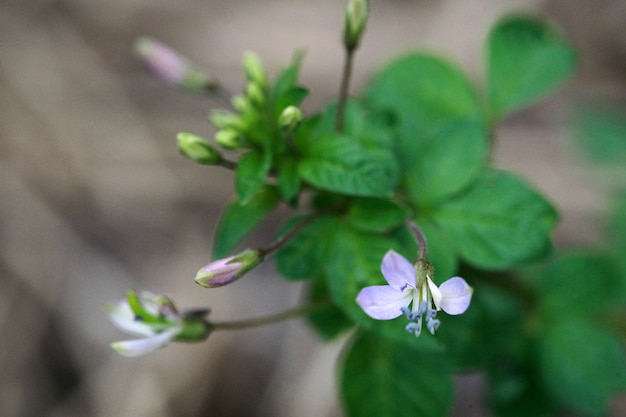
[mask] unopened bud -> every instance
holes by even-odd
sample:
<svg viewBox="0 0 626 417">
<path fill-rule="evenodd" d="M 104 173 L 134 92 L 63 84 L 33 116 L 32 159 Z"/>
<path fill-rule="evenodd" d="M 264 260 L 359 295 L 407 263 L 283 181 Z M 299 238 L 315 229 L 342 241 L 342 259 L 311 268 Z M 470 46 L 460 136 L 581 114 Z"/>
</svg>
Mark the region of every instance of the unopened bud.
<svg viewBox="0 0 626 417">
<path fill-rule="evenodd" d="M 177 136 L 177 142 L 178 148 L 182 155 L 200 164 L 213 165 L 219 164 L 222 160 L 220 153 L 203 138 L 200 136 L 193 133 L 185 132 L 180 132 Z"/>
<path fill-rule="evenodd" d="M 233 96 L 231 100 L 231 104 L 234 109 L 243 114 L 249 113 L 252 109 L 250 102 L 246 96 L 239 94 L 234 96 Z"/>
<path fill-rule="evenodd" d="M 193 90 L 205 90 L 217 87 L 217 80 L 212 76 L 202 71 L 187 59 L 166 45 L 156 40 L 149 37 L 140 37 L 135 41 L 134 48 L 137 54 L 152 72 L 167 83 L 179 86 Z"/>
<path fill-rule="evenodd" d="M 251 104 L 252 104 L 257 108 L 262 108 L 265 103 L 266 99 L 264 91 L 262 87 L 258 83 L 254 82 L 249 82 L 246 87 L 246 96 Z"/>
<path fill-rule="evenodd" d="M 246 128 L 246 124 L 244 120 L 238 115 L 228 111 L 224 110 L 213 110 L 209 116 L 209 120 L 213 126 L 219 129 L 224 129 L 228 128 L 238 130 L 243 130 Z"/>
<path fill-rule="evenodd" d="M 246 273 L 260 264 L 264 260 L 259 251 L 248 249 L 240 254 L 215 261 L 210 263 L 198 271 L 194 281 L 204 287 L 211 288 L 223 286 L 233 282 L 238 279 Z"/>
<path fill-rule="evenodd" d="M 226 129 L 220 130 L 216 133 L 215 138 L 216 143 L 226 149 L 230 149 L 232 150 L 241 148 L 244 145 L 245 141 L 240 132 L 232 129 Z"/>
<path fill-rule="evenodd" d="M 345 47 L 350 51 L 355 50 L 358 46 L 365 28 L 369 14 L 369 7 L 368 0 L 349 0 L 346 10 L 344 26 L 344 33 L 343 35 Z"/>
<path fill-rule="evenodd" d="M 267 75 L 262 62 L 258 55 L 252 52 L 248 52 L 244 54 L 243 61 L 243 67 L 248 81 L 258 84 L 261 88 L 265 89 L 268 84 L 268 80 Z"/>
<path fill-rule="evenodd" d="M 280 127 L 286 130 L 293 131 L 301 122 L 303 118 L 303 114 L 299 107 L 293 106 L 287 106 L 282 112 L 279 118 L 279 123 Z"/>
</svg>

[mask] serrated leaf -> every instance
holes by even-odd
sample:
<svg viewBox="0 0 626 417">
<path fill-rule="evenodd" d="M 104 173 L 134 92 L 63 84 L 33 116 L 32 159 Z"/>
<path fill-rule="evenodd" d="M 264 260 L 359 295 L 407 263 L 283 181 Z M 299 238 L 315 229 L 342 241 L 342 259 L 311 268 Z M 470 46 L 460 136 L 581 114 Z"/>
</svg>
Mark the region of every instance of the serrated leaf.
<svg viewBox="0 0 626 417">
<path fill-rule="evenodd" d="M 541 195 L 513 175 L 494 170 L 486 170 L 474 184 L 464 192 L 432 209 L 430 213 L 425 215 L 425 220 L 434 224 L 441 230 L 459 255 L 469 264 L 487 269 L 504 269 L 540 258 L 548 253 L 552 248 L 550 235 L 557 219 L 556 211 Z"/>
<path fill-rule="evenodd" d="M 379 157 L 366 149 L 356 139 L 338 134 L 328 134 L 319 138 L 306 149 L 305 154 L 299 165 L 299 173 L 301 178 L 313 186 L 326 190 L 349 195 L 362 196 L 390 196 L 393 191 L 396 171 L 394 167 L 382 162 Z"/>
<path fill-rule="evenodd" d="M 487 53 L 488 82 L 489 96 L 492 118 L 496 119 L 527 105 L 548 93 L 566 79 L 573 71 L 576 65 L 576 55 L 574 50 L 552 26 L 536 18 L 525 16 L 511 16 L 497 23 L 488 36 Z"/>
<path fill-rule="evenodd" d="M 359 417 L 404 417 L 409 416 L 432 417 L 445 417 L 451 406 L 453 389 L 449 366 L 443 356 L 423 351 L 418 347 L 391 340 L 370 333 L 359 333 L 345 354 L 341 367 L 340 385 L 343 402 L 348 416 Z"/>
<path fill-rule="evenodd" d="M 463 73 L 454 65 L 436 56 L 420 53 L 400 57 L 382 70 L 367 89 L 365 97 L 375 108 L 392 112 L 398 119 L 397 153 L 403 173 L 402 186 L 412 202 L 419 206 L 429 205 L 455 193 L 469 183 L 480 171 L 485 164 L 488 151 L 486 131 L 478 103 L 471 86 Z"/>
<path fill-rule="evenodd" d="M 350 203 L 347 214 L 347 219 L 352 227 L 366 231 L 381 232 L 387 231 L 402 225 L 407 217 L 408 213 L 407 209 L 390 200 L 377 199 L 373 198 L 357 198 Z"/>
<path fill-rule="evenodd" d="M 236 190 L 239 201 L 243 204 L 248 203 L 262 186 L 268 174 L 271 167 L 271 154 L 268 152 L 251 152 L 242 156 L 238 163 L 236 170 Z"/>
<path fill-rule="evenodd" d="M 562 406 L 589 416 L 601 416 L 606 414 L 611 396 L 626 387 L 626 357 L 623 346 L 618 339 L 606 331 L 586 321 L 564 317 L 555 322 L 549 323 L 539 341 L 540 366 L 542 378 L 545 388 L 551 397 Z"/>
<path fill-rule="evenodd" d="M 212 259 L 219 259 L 227 256 L 247 234 L 249 234 L 278 204 L 280 200 L 280 195 L 276 187 L 267 185 L 262 187 L 246 205 L 242 204 L 237 200 L 231 202 L 222 215 L 214 239 Z"/>
</svg>

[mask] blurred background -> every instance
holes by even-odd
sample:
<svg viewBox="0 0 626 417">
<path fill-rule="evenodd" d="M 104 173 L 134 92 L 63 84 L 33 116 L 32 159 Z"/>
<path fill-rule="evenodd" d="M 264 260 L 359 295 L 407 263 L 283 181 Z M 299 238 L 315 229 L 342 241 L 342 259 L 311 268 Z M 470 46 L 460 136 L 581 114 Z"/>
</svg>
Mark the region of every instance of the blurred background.
<svg viewBox="0 0 626 417">
<path fill-rule="evenodd" d="M 301 82 L 313 90 L 303 109 L 313 111 L 329 99 L 338 89 L 342 51 L 339 41 L 345 4 L 344 0 L 108 0 L 1 0 L 0 5 L 0 323 L 0 417 L 145 416 L 341 416 L 341 408 L 336 396 L 334 365 L 343 341 L 324 346 L 303 322 L 297 320 L 254 330 L 215 334 L 204 344 L 173 344 L 146 357 L 126 359 L 113 352 L 107 344 L 127 337 L 111 325 L 103 311 L 103 303 L 122 298 L 129 287 L 167 293 L 183 308 L 211 306 L 214 320 L 231 320 L 279 311 L 299 303 L 301 286 L 279 280 L 269 262 L 243 280 L 224 288 L 206 291 L 193 282 L 194 273 L 209 260 L 211 241 L 221 210 L 233 195 L 231 171 L 199 166 L 179 156 L 174 140 L 178 131 L 193 131 L 211 138 L 213 131 L 206 118 L 210 109 L 226 105 L 221 100 L 170 88 L 146 72 L 133 56 L 132 43 L 139 35 L 150 35 L 166 42 L 214 73 L 227 89 L 236 92 L 244 85 L 240 64 L 243 51 L 253 50 L 263 58 L 271 75 L 288 63 L 295 49 L 306 49 Z M 355 92 L 386 60 L 409 49 L 434 49 L 458 62 L 480 86 L 483 82 L 482 48 L 487 30 L 504 13 L 527 10 L 553 20 L 580 51 L 581 65 L 578 75 L 548 100 L 507 120 L 499 130 L 495 164 L 522 174 L 535 183 L 563 212 L 555 238 L 561 248 L 601 241 L 600 221 L 606 206 L 603 182 L 589 175 L 571 143 L 568 122 L 571 109 L 581 102 L 625 100 L 626 94 L 626 0 L 372 0 L 370 23 L 356 59 Z M 483 417 L 481 375 L 460 375 L 453 416 Z M 244 246 L 267 245 L 287 211 L 274 214 Z M 616 401 L 613 417 L 625 416 L 624 401 Z"/>
</svg>

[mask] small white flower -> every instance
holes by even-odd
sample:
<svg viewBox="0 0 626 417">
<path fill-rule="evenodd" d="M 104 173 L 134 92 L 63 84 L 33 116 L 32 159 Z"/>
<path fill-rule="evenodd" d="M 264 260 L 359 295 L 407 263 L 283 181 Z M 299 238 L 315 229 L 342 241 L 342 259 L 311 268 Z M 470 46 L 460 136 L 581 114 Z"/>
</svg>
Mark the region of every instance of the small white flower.
<svg viewBox="0 0 626 417">
<path fill-rule="evenodd" d="M 124 356 L 133 357 L 149 353 L 165 345 L 179 335 L 184 329 L 183 318 L 178 312 L 170 298 L 166 296 L 153 294 L 145 291 L 138 294 L 134 291 L 129 291 L 127 298 L 116 303 L 107 305 L 106 309 L 113 324 L 123 331 L 144 338 L 139 339 L 122 341 L 112 343 L 111 347 Z"/>
<path fill-rule="evenodd" d="M 381 271 L 388 285 L 366 287 L 361 290 L 357 297 L 357 302 L 369 317 L 379 320 L 388 320 L 396 318 L 403 314 L 411 321 L 406 327 L 407 331 L 419 337 L 422 327 L 422 317 L 426 322 L 427 329 L 433 334 L 441 322 L 435 318 L 437 311 L 442 310 L 451 315 L 463 314 L 469 306 L 473 290 L 462 277 L 454 277 L 446 281 L 439 287 L 433 282 L 430 276 L 432 269 L 426 261 L 419 261 L 414 265 L 393 250 L 389 250 L 384 257 L 381 266 Z"/>
</svg>

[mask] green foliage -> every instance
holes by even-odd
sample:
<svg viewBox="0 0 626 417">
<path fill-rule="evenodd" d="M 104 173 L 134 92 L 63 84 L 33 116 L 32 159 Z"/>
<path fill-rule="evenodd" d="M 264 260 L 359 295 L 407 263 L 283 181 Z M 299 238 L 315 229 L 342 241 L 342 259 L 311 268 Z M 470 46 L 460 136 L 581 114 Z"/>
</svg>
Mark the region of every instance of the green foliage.
<svg viewBox="0 0 626 417">
<path fill-rule="evenodd" d="M 365 92 L 365 98 L 371 105 L 384 111 L 391 111 L 397 119 L 397 153 L 402 172 L 402 188 L 412 202 L 419 206 L 427 206 L 459 191 L 476 177 L 485 163 L 488 150 L 486 132 L 480 111 L 480 107 L 470 84 L 460 70 L 450 63 L 432 55 L 416 53 L 395 60 L 376 75 Z"/>
<path fill-rule="evenodd" d="M 237 153 L 235 162 L 220 158 L 215 162 L 235 170 L 236 199 L 225 210 L 215 238 L 214 258 L 227 256 L 281 201 L 295 212 L 283 226 L 276 227 L 277 243 L 257 253 L 273 256 L 278 271 L 287 281 L 305 280 L 305 300 L 318 309 L 306 312 L 307 321 L 324 340 L 333 339 L 351 328 L 355 332 L 339 366 L 341 395 L 348 416 L 445 416 L 452 402 L 452 372 L 461 369 L 484 371 L 488 379 L 488 400 L 493 412 L 503 417 L 554 416 L 570 411 L 586 416 L 603 415 L 613 395 L 626 387 L 626 359 L 617 331 L 623 331 L 623 306 L 626 301 L 626 263 L 622 254 L 626 239 L 626 197 L 618 194 L 609 242 L 615 247 L 600 254 L 572 252 L 540 265 L 553 252 L 551 236 L 557 220 L 557 211 L 538 191 L 514 174 L 492 167 L 491 158 L 497 124 L 502 118 L 548 94 L 574 70 L 576 54 L 552 26 L 532 17 L 514 16 L 500 21 L 489 33 L 486 46 L 487 91 L 477 91 L 460 67 L 436 55 L 418 52 L 405 55 L 384 66 L 353 100 L 343 96 L 308 116 L 296 107 L 286 112 L 297 116 L 279 122 L 286 108 L 300 105 L 308 91 L 297 82 L 303 55 L 299 53 L 272 84 L 257 56 L 247 54 L 245 62 L 247 81 L 245 93 L 232 99 L 236 112 L 215 112 L 210 119 L 218 129 L 217 144 Z M 406 331 L 407 319 L 373 320 L 355 300 L 364 287 L 385 285 L 380 262 L 391 248 L 414 263 L 426 252 L 429 277 L 438 285 L 459 273 L 474 289 L 472 304 L 463 315 L 436 314 L 441 326 L 433 336 L 426 330 L 418 338 Z M 594 160 L 623 171 L 625 125 L 620 117 L 589 112 L 578 123 L 582 143 Z M 428 245 L 419 249 L 417 235 L 407 222 L 418 224 Z"/>
<path fill-rule="evenodd" d="M 280 201 L 280 197 L 276 187 L 266 185 L 260 188 L 256 194 L 246 204 L 242 204 L 238 199 L 231 202 L 222 215 L 215 237 L 215 244 L 212 255 L 213 259 L 217 259 L 225 257 L 232 251 L 243 238 L 247 235 L 264 219 L 267 214 L 273 210 Z"/>
<path fill-rule="evenodd" d="M 522 16 L 511 16 L 500 21 L 491 31 L 488 37 L 487 52 L 487 78 L 489 93 L 489 104 L 492 120 L 496 121 L 503 116 L 527 105 L 551 91 L 572 73 L 576 65 L 576 55 L 574 50 L 553 27 L 534 17 Z"/>
<path fill-rule="evenodd" d="M 453 248 L 467 263 L 487 269 L 504 269 L 542 257 L 551 250 L 550 232 L 555 225 L 557 216 L 553 207 L 541 196 L 513 175 L 494 170 L 486 170 L 473 185 L 460 194 L 434 208 L 422 215 L 418 214 L 418 224 L 424 217 L 438 227 L 448 240 L 448 251 Z"/>
<path fill-rule="evenodd" d="M 340 387 L 343 395 L 345 408 L 348 415 L 357 417 L 376 417 L 385 416 L 390 417 L 421 416 L 442 417 L 446 416 L 451 402 L 453 392 L 451 370 L 443 355 L 423 351 L 417 346 L 395 341 L 369 333 L 357 333 L 344 356 L 341 366 Z"/>
<path fill-rule="evenodd" d="M 622 343 L 610 333 L 598 326 L 581 319 L 565 317 L 547 325 L 545 332 L 538 342 L 540 366 L 542 381 L 548 394 L 555 402 L 564 407 L 588 416 L 601 416 L 607 414 L 610 397 L 617 392 L 626 388 L 626 357 Z"/>
</svg>

